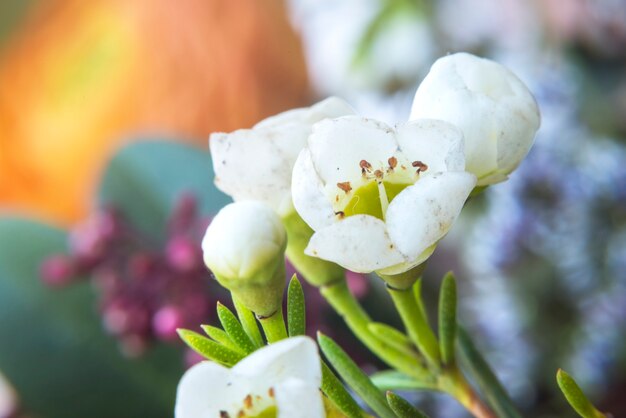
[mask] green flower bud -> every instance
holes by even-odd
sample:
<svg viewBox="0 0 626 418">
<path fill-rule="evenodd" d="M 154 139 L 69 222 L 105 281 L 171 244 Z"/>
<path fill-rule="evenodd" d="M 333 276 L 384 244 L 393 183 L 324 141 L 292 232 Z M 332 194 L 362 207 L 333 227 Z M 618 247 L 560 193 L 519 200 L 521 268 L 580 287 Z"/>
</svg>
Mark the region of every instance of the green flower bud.
<svg viewBox="0 0 626 418">
<path fill-rule="evenodd" d="M 216 216 L 208 228 L 202 243 L 205 264 L 213 273 L 220 284 L 232 292 L 235 297 L 246 307 L 261 316 L 269 316 L 281 307 L 282 297 L 285 281 L 285 273 L 284 254 L 287 243 L 286 231 L 278 215 L 268 205 L 255 201 L 242 201 L 227 205 Z"/>
</svg>

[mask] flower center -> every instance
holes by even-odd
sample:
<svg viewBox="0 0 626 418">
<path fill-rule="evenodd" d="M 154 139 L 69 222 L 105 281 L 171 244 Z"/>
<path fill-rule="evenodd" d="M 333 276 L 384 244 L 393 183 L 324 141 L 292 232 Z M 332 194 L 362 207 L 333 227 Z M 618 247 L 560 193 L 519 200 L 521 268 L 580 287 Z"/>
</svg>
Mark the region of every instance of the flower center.
<svg viewBox="0 0 626 418">
<path fill-rule="evenodd" d="M 403 190 L 417 181 L 421 173 L 427 170 L 428 166 L 420 161 L 406 162 L 399 164 L 395 156 L 388 159 L 388 166 L 375 170 L 368 161 L 362 160 L 359 165 L 362 175 L 358 186 L 349 182 L 343 182 L 337 183 L 338 190 L 335 201 L 336 214 L 340 217 L 346 217 L 360 214 L 373 216 L 384 221 L 387 209 L 391 201 Z"/>
<path fill-rule="evenodd" d="M 351 198 L 346 205 L 343 211 L 344 217 L 360 214 L 370 215 L 382 220 L 384 219 L 388 205 L 399 193 L 411 184 L 403 183 L 394 183 L 383 181 L 381 182 L 369 182 L 363 186 L 359 187 L 353 194 Z"/>
</svg>

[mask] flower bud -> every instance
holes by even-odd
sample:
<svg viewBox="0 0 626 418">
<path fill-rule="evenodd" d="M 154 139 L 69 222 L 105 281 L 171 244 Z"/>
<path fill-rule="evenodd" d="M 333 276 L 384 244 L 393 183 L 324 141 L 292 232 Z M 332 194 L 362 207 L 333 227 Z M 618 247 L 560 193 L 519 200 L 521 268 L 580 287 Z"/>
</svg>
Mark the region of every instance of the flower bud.
<svg viewBox="0 0 626 418">
<path fill-rule="evenodd" d="M 280 307 L 285 279 L 285 267 L 284 254 L 287 242 L 286 232 L 278 215 L 268 205 L 255 201 L 242 201 L 227 205 L 216 216 L 208 228 L 202 243 L 205 264 L 213 273 L 222 286 L 228 289 L 249 309 L 261 316 L 270 316 Z"/>
<path fill-rule="evenodd" d="M 532 146 L 535 134 L 540 124 L 540 117 L 537 103 L 529 90 L 517 76 L 500 64 L 465 53 L 458 53 L 438 59 L 417 90 L 409 119 L 414 120 L 421 118 L 440 119 L 454 124 L 463 132 L 466 166 L 466 170 L 477 176 L 477 187 L 486 186 L 506 180 L 511 172 L 515 170 Z"/>
</svg>

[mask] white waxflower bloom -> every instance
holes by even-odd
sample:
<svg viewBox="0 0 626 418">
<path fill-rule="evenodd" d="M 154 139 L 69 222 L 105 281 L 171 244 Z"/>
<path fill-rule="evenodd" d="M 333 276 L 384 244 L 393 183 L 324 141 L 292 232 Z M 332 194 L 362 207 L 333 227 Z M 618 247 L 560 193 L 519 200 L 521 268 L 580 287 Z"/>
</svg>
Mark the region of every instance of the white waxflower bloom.
<svg viewBox="0 0 626 418">
<path fill-rule="evenodd" d="M 314 126 L 306 148 L 300 154 L 294 168 L 292 190 L 296 210 L 315 232 L 305 252 L 310 255 L 334 262 L 356 272 L 375 272 L 388 276 L 400 274 L 422 263 L 430 256 L 437 242 L 445 236 L 460 212 L 476 181 L 474 174 L 465 172 L 462 134 L 457 128 L 443 121 L 431 120 L 418 120 L 393 128 L 374 120 L 351 116 L 323 121 Z"/>
<path fill-rule="evenodd" d="M 460 128 L 464 135 L 465 147 L 466 169 L 478 177 L 478 186 L 484 186 L 506 180 L 511 172 L 515 170 L 532 146 L 535 134 L 540 124 L 540 117 L 537 104 L 532 94 L 521 80 L 505 67 L 495 62 L 465 53 L 458 53 L 438 59 L 417 90 L 409 119 L 428 118 L 444 120 L 453 124 Z"/>
<path fill-rule="evenodd" d="M 269 205 L 256 201 L 242 201 L 228 204 L 218 212 L 207 229 L 202 244 L 204 262 L 221 284 L 241 298 L 243 303 L 257 314 L 266 315 L 272 314 L 279 307 L 284 285 L 284 254 L 287 243 L 287 235 L 280 218 Z"/>
<path fill-rule="evenodd" d="M 354 113 L 353 109 L 344 101 L 335 97 L 331 97 L 310 107 L 287 111 L 259 122 L 251 129 L 243 129 L 228 133 L 215 133 L 211 135 L 209 144 L 215 173 L 215 183 L 217 187 L 237 201 L 244 200 L 258 200 L 267 203 L 281 216 L 285 216 L 293 211 L 290 189 L 292 169 L 298 154 L 305 145 L 313 124 L 325 118 L 332 118 Z"/>
<path fill-rule="evenodd" d="M 178 386 L 175 413 L 176 418 L 241 418 L 245 417 L 282 418 L 322 418 L 326 416 L 320 391 L 321 379 L 321 364 L 316 345 L 313 340 L 307 337 L 293 337 L 265 347 L 256 351 L 241 361 L 230 370 L 214 362 L 203 362 L 196 365 L 186 372 Z"/>
</svg>

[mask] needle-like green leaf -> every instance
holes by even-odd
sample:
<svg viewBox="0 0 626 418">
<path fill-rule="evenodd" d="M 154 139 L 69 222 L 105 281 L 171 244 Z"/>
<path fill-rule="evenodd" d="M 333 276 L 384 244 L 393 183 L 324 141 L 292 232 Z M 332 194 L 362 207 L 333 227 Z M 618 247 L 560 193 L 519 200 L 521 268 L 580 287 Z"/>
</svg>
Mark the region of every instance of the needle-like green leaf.
<svg viewBox="0 0 626 418">
<path fill-rule="evenodd" d="M 414 407 L 407 401 L 403 398 L 396 394 L 388 390 L 386 393 L 387 400 L 389 405 L 398 418 L 428 418 L 426 415 Z"/>
<path fill-rule="evenodd" d="M 218 302 L 217 307 L 217 311 L 218 317 L 225 331 L 232 342 L 246 354 L 252 353 L 256 348 L 252 341 L 250 339 L 237 318 L 227 307 Z"/>
<path fill-rule="evenodd" d="M 371 381 L 381 390 L 437 390 L 438 388 L 435 378 L 431 376 L 425 377 L 424 380 L 420 380 L 395 370 L 386 370 L 384 371 L 378 372 L 370 376 Z"/>
<path fill-rule="evenodd" d="M 384 323 L 373 322 L 373 323 L 368 324 L 368 328 L 371 333 L 382 342 L 400 350 L 410 356 L 414 356 L 418 354 L 414 348 L 409 338 L 402 332 Z"/>
<path fill-rule="evenodd" d="M 179 329 L 178 332 L 180 337 L 188 346 L 201 355 L 208 359 L 216 362 L 228 367 L 232 366 L 245 357 L 243 354 L 230 349 L 195 332 L 183 329 Z"/>
<path fill-rule="evenodd" d="M 332 365 L 345 382 L 349 386 L 360 396 L 363 401 L 369 405 L 376 414 L 382 418 L 397 418 L 388 405 L 384 395 L 372 382 L 368 377 L 339 346 L 330 338 L 318 332 L 318 342 L 322 351 Z"/>
<path fill-rule="evenodd" d="M 239 319 L 244 330 L 257 349 L 265 345 L 265 343 L 262 336 L 257 322 L 254 313 L 241 304 L 233 294 L 232 299 Z"/>
<path fill-rule="evenodd" d="M 201 325 L 201 327 L 210 338 L 215 341 L 235 351 L 240 352 L 245 355 L 245 354 L 230 338 L 226 332 L 219 328 L 213 326 L 207 325 Z"/>
<path fill-rule="evenodd" d="M 588 399 L 575 381 L 571 376 L 561 369 L 559 369 L 557 373 L 557 382 L 566 399 L 572 408 L 583 418 L 603 418 L 606 416 L 594 407 L 592 403 Z"/>
<path fill-rule="evenodd" d="M 335 405 L 339 410 L 349 418 L 361 418 L 364 416 L 364 412 L 358 405 L 346 389 L 342 383 L 324 361 L 322 363 L 322 391 Z"/>
<path fill-rule="evenodd" d="M 289 336 L 305 335 L 306 329 L 306 317 L 304 293 L 300 282 L 294 274 L 288 286 L 287 305 L 287 314 L 288 332 Z"/>
<path fill-rule="evenodd" d="M 450 272 L 444 278 L 441 285 L 439 301 L 439 333 L 441 358 L 445 364 L 453 364 L 455 360 L 456 317 L 456 306 L 457 300 L 456 283 L 454 275 Z"/>
</svg>

